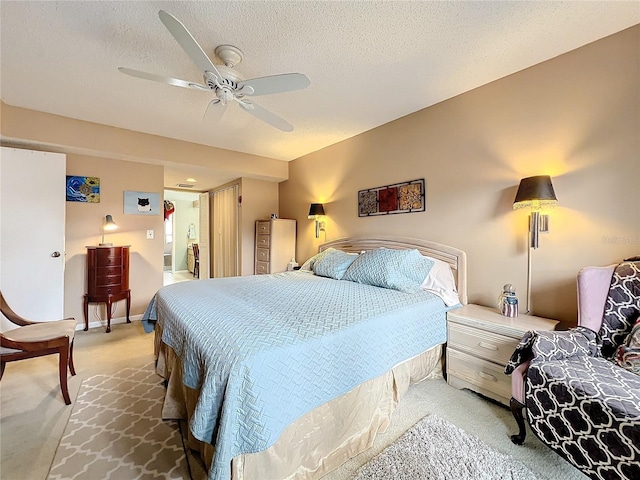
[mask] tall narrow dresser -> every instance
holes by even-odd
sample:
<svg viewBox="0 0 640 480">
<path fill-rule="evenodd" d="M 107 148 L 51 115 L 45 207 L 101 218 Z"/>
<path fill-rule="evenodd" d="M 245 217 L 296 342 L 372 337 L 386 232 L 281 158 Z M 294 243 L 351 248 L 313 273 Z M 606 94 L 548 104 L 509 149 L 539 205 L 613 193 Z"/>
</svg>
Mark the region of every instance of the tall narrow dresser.
<svg viewBox="0 0 640 480">
<path fill-rule="evenodd" d="M 288 263 L 295 257 L 296 239 L 296 220 L 290 219 L 271 219 L 256 222 L 255 259 L 255 274 L 264 274 L 282 272 L 287 270 Z"/>
<path fill-rule="evenodd" d="M 122 300 L 126 300 L 126 322 L 131 323 L 129 318 L 131 297 L 129 286 L 129 254 L 130 246 L 87 246 L 87 292 L 84 296 L 84 316 L 85 324 L 84 331 L 88 330 L 88 303 L 106 303 L 107 325 L 106 332 L 110 333 L 111 329 L 110 325 L 111 321 L 113 303 Z"/>
</svg>

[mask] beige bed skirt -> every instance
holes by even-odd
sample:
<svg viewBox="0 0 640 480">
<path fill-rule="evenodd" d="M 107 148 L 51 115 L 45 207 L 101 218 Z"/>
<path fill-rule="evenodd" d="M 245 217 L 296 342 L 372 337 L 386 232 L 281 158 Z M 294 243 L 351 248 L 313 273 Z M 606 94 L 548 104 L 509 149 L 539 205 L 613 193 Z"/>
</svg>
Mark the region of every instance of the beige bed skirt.
<svg viewBox="0 0 640 480">
<path fill-rule="evenodd" d="M 345 394 L 330 401 L 305 414 L 286 428 L 276 443 L 264 451 L 241 455 L 233 459 L 231 468 L 233 480 L 317 479 L 338 467 L 351 458 L 371 447 L 378 432 L 384 432 L 390 423 L 392 413 L 411 384 L 427 379 L 442 378 L 442 344 L 398 365 L 385 374 L 361 384 Z M 169 381 L 162 414 L 163 419 L 188 419 L 193 412 L 199 392 L 182 385 L 181 362 L 172 349 L 162 342 L 160 329 L 156 328 L 155 353 L 158 360 L 157 373 Z M 188 431 L 187 446 L 198 452 L 209 469 L 215 446 L 197 440 Z"/>
</svg>

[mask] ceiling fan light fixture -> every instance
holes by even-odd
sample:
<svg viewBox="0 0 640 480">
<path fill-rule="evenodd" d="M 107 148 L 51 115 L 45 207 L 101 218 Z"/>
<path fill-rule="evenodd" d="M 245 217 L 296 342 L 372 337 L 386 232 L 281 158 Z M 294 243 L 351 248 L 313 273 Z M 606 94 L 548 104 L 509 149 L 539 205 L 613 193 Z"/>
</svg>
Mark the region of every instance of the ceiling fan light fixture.
<svg viewBox="0 0 640 480">
<path fill-rule="evenodd" d="M 216 95 L 221 101 L 224 105 L 234 100 L 234 95 L 232 91 L 230 89 L 226 88 L 220 88 L 216 89 Z"/>
</svg>

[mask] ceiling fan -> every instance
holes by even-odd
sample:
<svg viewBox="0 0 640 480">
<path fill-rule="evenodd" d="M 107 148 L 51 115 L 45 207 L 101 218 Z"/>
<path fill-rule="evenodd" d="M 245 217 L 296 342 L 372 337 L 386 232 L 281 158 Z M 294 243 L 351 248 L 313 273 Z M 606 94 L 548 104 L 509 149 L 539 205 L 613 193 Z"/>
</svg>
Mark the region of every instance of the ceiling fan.
<svg viewBox="0 0 640 480">
<path fill-rule="evenodd" d="M 216 98 L 209 103 L 204 116 L 209 116 L 212 111 L 220 118 L 229 103 L 236 101 L 243 110 L 274 127 L 286 132 L 293 132 L 293 126 L 285 120 L 245 97 L 275 94 L 303 89 L 310 85 L 310 80 L 304 74 L 292 73 L 261 77 L 245 80 L 233 67 L 243 60 L 242 50 L 230 45 L 220 45 L 215 50 L 216 55 L 224 62 L 224 66 L 214 64 L 182 23 L 169 13 L 159 10 L 159 16 L 161 21 L 192 60 L 203 71 L 204 85 L 192 82 L 122 67 L 117 68 L 120 72 L 135 77 L 181 87 L 215 93 Z"/>
</svg>

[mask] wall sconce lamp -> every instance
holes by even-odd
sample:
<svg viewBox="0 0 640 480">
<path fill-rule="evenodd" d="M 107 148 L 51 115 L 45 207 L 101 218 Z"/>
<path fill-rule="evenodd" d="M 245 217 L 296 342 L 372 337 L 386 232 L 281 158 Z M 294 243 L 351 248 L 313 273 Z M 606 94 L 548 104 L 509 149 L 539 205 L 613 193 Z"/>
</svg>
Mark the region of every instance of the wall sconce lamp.
<svg viewBox="0 0 640 480">
<path fill-rule="evenodd" d="M 324 221 L 320 221 L 320 217 L 325 215 L 323 204 L 317 203 L 312 203 L 309 210 L 308 217 L 310 219 L 315 219 L 315 237 L 319 239 L 319 232 L 324 231 L 326 237 L 325 223 Z"/>
<path fill-rule="evenodd" d="M 529 234 L 528 257 L 527 280 L 527 314 L 531 313 L 531 269 L 532 257 L 531 253 L 533 249 L 537 249 L 539 245 L 539 233 L 549 233 L 548 215 L 540 215 L 540 209 L 544 207 L 551 207 L 559 204 L 554 191 L 550 176 L 534 176 L 521 179 L 513 205 L 513 209 L 530 208 L 531 212 L 529 219 Z"/>
<path fill-rule="evenodd" d="M 105 243 L 104 239 L 106 230 L 107 231 L 112 231 L 117 229 L 118 228 L 117 224 L 113 221 L 112 215 L 106 215 L 105 220 L 102 227 L 102 240 L 99 246 L 113 246 L 113 244 L 111 243 Z"/>
</svg>

